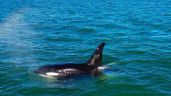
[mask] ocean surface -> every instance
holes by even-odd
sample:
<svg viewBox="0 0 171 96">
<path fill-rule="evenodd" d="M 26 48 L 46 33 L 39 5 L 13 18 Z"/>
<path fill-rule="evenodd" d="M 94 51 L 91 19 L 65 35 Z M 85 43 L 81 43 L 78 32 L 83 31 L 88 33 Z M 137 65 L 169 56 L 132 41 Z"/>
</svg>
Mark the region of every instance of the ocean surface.
<svg viewBox="0 0 171 96">
<path fill-rule="evenodd" d="M 171 96 L 171 0 L 0 0 L 0 96 Z M 82 63 L 89 59 L 95 49 L 101 42 L 106 42 L 103 54 L 103 65 L 111 67 L 112 70 L 107 70 L 103 71 L 103 75 L 96 77 L 89 76 L 59 80 L 55 78 L 42 78 L 32 72 L 41 66 L 49 64 L 58 64 L 68 62 Z"/>
</svg>

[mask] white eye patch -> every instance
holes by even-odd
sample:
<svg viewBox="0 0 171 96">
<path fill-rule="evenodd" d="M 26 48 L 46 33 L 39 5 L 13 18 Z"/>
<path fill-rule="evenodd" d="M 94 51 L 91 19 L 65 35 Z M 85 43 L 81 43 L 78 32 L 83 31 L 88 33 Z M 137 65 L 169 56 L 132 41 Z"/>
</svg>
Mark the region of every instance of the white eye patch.
<svg viewBox="0 0 171 96">
<path fill-rule="evenodd" d="M 46 75 L 51 76 L 59 76 L 61 74 L 54 72 L 47 72 Z"/>
</svg>

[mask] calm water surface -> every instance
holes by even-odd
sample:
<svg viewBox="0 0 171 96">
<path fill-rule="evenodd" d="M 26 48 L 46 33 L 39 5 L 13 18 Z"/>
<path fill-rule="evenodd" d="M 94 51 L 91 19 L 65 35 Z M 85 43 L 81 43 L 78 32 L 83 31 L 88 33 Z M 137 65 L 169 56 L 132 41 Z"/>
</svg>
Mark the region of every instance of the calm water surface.
<svg viewBox="0 0 171 96">
<path fill-rule="evenodd" d="M 0 0 L 0 96 L 171 96 L 171 0 L 116 0 Z M 113 70 L 104 71 L 104 75 L 97 77 L 81 77 L 65 80 L 61 80 L 42 78 L 33 73 L 34 70 L 41 66 L 48 64 L 71 62 L 83 62 L 87 60 L 93 52 L 97 45 L 102 42 L 106 42 L 103 58 L 103 64 L 111 67 Z"/>
</svg>

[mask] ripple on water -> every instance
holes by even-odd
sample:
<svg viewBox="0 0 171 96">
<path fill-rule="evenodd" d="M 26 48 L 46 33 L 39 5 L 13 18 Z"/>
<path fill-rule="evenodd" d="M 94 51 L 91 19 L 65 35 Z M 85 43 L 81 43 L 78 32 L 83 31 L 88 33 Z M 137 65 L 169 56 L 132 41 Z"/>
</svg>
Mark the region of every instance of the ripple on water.
<svg viewBox="0 0 171 96">
<path fill-rule="evenodd" d="M 85 28 L 81 28 L 77 30 L 80 34 L 91 34 L 95 32 L 96 32 L 96 28 L 90 27 L 83 27 Z"/>
<path fill-rule="evenodd" d="M 130 27 L 125 25 L 125 26 L 120 24 L 114 23 L 116 22 L 113 22 L 109 23 L 111 22 L 107 23 L 104 22 L 103 24 L 95 25 L 98 27 L 108 29 L 113 29 L 118 30 L 116 29 L 123 30 L 121 29 L 130 30 L 131 28 Z"/>
<path fill-rule="evenodd" d="M 49 41 L 60 42 L 75 42 L 80 41 L 82 40 L 77 37 L 66 35 L 61 36 L 53 37 L 53 36 L 45 38 L 45 39 Z"/>
</svg>

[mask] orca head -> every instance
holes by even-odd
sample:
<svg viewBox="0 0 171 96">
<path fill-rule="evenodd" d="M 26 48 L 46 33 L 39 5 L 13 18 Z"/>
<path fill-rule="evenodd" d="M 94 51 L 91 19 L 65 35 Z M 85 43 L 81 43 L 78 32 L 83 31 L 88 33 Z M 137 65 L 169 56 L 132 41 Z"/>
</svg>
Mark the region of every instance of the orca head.
<svg viewBox="0 0 171 96">
<path fill-rule="evenodd" d="M 39 74 L 44 74 L 49 71 L 50 71 L 48 65 L 44 66 L 43 66 L 34 71 L 34 73 Z"/>
<path fill-rule="evenodd" d="M 98 66 L 102 66 L 102 56 L 103 48 L 105 44 L 104 42 L 100 44 L 96 49 L 94 53 L 91 57 L 87 62 L 88 65 L 90 66 L 94 66 L 96 69 Z"/>
</svg>

